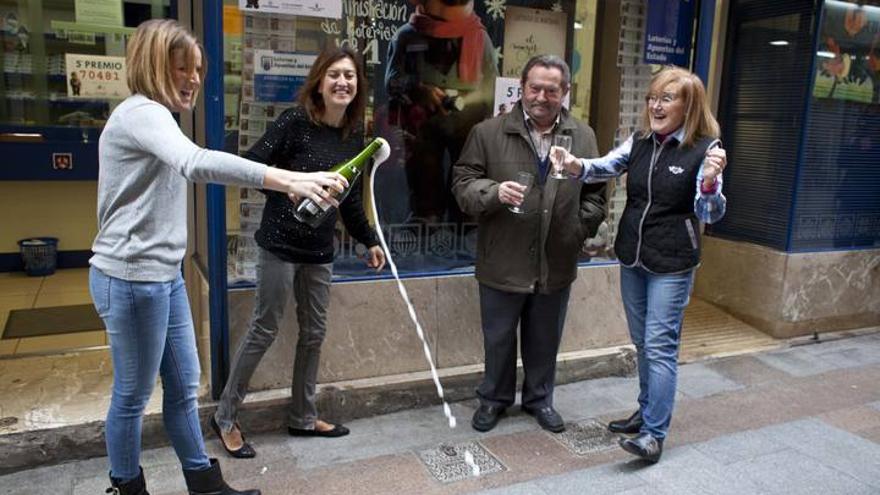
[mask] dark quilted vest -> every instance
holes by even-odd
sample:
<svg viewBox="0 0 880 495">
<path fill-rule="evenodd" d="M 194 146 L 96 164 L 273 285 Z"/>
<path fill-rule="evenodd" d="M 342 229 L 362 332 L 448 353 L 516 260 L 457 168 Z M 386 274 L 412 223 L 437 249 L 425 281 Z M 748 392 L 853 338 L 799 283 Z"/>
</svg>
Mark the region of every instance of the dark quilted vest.
<svg viewBox="0 0 880 495">
<path fill-rule="evenodd" d="M 694 211 L 694 202 L 696 191 L 696 178 L 707 148 L 715 140 L 711 138 L 700 139 L 691 147 L 678 147 L 676 141 L 662 145 L 656 144 L 652 135 L 642 139 L 636 134 L 631 152 L 627 177 L 627 201 L 619 225 L 615 245 L 615 251 L 620 261 L 627 266 L 634 266 L 639 260 L 646 269 L 656 273 L 672 273 L 685 271 L 698 265 L 700 258 L 700 244 L 699 223 Z M 656 162 L 652 167 L 652 154 Z"/>
</svg>

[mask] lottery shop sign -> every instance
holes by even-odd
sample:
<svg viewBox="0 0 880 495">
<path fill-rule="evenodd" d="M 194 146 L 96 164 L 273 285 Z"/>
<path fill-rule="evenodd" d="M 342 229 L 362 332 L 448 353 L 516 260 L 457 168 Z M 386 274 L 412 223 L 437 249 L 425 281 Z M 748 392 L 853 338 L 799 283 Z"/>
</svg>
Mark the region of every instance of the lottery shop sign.
<svg viewBox="0 0 880 495">
<path fill-rule="evenodd" d="M 125 58 L 121 57 L 73 54 L 68 53 L 65 57 L 66 64 L 67 96 L 75 98 L 106 98 L 121 99 L 130 95 L 125 76 Z"/>
</svg>

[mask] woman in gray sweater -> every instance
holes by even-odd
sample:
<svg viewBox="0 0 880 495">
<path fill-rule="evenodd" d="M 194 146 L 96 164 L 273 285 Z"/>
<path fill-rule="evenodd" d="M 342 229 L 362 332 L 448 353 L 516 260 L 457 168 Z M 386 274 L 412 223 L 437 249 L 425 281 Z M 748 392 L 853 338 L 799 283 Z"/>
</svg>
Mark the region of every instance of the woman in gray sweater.
<svg viewBox="0 0 880 495">
<path fill-rule="evenodd" d="M 123 494 L 148 494 L 139 462 L 143 413 L 159 375 L 163 382 L 163 422 L 183 468 L 184 477 L 190 494 L 260 494 L 257 490 L 238 492 L 224 483 L 217 461 L 206 454 L 198 416 L 197 397 L 200 370 L 191 315 L 180 269 L 187 243 L 187 181 L 223 183 L 281 191 L 292 199 L 307 197 L 337 205 L 326 189 L 343 190 L 346 181 L 339 174 L 295 172 L 273 168 L 226 153 L 203 149 L 191 142 L 179 128 L 171 112 L 191 112 L 205 71 L 203 50 L 192 34 L 173 20 L 151 20 L 140 25 L 127 44 L 127 83 L 133 94 L 117 106 L 108 120 L 99 141 L 98 232 L 92 248 L 90 287 L 93 302 L 107 329 L 114 370 L 112 396 L 106 422 L 106 444 L 111 466 L 110 477 L 114 491 Z"/>
</svg>

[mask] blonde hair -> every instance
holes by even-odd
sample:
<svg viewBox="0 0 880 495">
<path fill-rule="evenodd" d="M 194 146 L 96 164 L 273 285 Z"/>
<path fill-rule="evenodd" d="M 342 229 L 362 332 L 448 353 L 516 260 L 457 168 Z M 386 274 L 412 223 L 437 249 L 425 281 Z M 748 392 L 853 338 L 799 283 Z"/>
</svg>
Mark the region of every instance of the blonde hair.
<svg viewBox="0 0 880 495">
<path fill-rule="evenodd" d="M 132 93 L 141 94 L 170 108 L 179 108 L 183 106 L 178 93 L 173 84 L 173 55 L 175 51 L 182 50 L 187 64 L 187 70 L 192 71 L 195 66 L 195 50 L 199 51 L 202 57 L 202 62 L 199 72 L 200 79 L 204 80 L 206 65 L 204 49 L 198 42 L 194 35 L 176 21 L 171 19 L 153 19 L 141 23 L 128 41 L 126 57 L 126 76 L 128 87 Z M 193 101 L 198 97 L 197 93 L 193 95 Z"/>
<path fill-rule="evenodd" d="M 720 128 L 709 107 L 705 88 L 701 80 L 696 75 L 689 71 L 681 68 L 669 66 L 664 68 L 653 77 L 649 87 L 648 94 L 659 94 L 669 85 L 675 83 L 679 85 L 677 98 L 683 98 L 685 107 L 683 129 L 684 127 L 684 136 L 681 145 L 686 146 L 691 146 L 699 139 L 705 137 L 719 138 L 720 134 Z M 642 123 L 643 135 L 651 134 L 650 117 L 650 107 L 646 104 L 642 116 Z"/>
</svg>

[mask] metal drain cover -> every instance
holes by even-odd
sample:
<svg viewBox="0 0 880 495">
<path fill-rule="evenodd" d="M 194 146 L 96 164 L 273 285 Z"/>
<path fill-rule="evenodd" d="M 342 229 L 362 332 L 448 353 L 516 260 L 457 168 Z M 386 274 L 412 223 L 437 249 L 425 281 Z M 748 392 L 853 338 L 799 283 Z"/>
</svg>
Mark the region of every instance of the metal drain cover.
<svg viewBox="0 0 880 495">
<path fill-rule="evenodd" d="M 618 444 L 617 437 L 606 429 L 605 426 L 594 420 L 587 420 L 578 422 L 566 424 L 566 430 L 561 433 L 550 436 L 563 444 L 569 451 L 578 456 L 582 456 L 615 448 Z"/>
<path fill-rule="evenodd" d="M 418 453 L 420 459 L 434 478 L 443 483 L 450 483 L 462 480 L 473 476 L 471 467 L 465 461 L 465 451 L 470 452 L 476 464 L 480 469 L 481 476 L 487 474 L 504 471 L 506 469 L 490 452 L 477 442 L 467 442 L 458 444 L 442 444 L 436 448 L 422 451 Z"/>
</svg>

